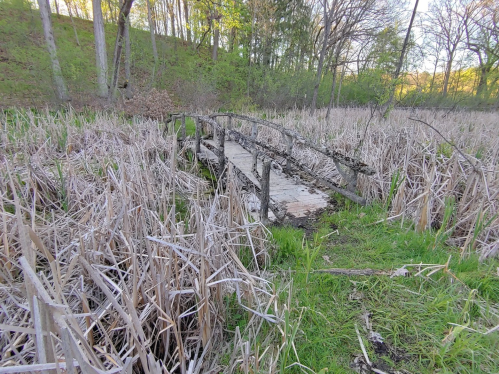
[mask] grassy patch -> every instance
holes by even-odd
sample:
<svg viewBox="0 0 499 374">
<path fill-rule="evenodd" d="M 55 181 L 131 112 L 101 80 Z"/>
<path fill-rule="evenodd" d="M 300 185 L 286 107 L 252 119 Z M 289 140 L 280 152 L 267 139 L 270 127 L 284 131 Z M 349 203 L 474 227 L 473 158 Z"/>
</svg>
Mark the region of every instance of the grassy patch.
<svg viewBox="0 0 499 374">
<path fill-rule="evenodd" d="M 194 120 L 190 117 L 186 117 L 185 121 L 186 125 L 186 136 L 190 136 L 194 137 L 195 135 L 196 125 Z M 175 131 L 180 137 L 181 133 L 181 120 L 176 120 L 175 123 Z"/>
<path fill-rule="evenodd" d="M 499 367 L 499 340 L 496 332 L 486 336 L 451 324 L 463 326 L 482 332 L 498 324 L 497 317 L 492 313 L 498 302 L 499 278 L 497 274 L 497 260 L 482 264 L 473 256 L 459 263 L 459 250 L 442 245 L 433 232 L 418 233 L 399 222 L 378 223 L 386 214 L 380 206 L 364 207 L 351 206 L 346 210 L 322 216 L 314 225 L 315 234 L 304 237 L 304 231 L 290 227 L 272 227 L 275 245 L 274 267 L 283 283 L 288 281 L 291 273 L 293 285 L 291 297 L 293 310 L 292 315 L 301 325 L 294 341 L 300 362 L 317 372 L 324 368 L 334 373 L 353 372 L 352 364 L 364 360 L 355 327 L 358 327 L 369 357 L 376 368 L 383 371 L 402 370 L 416 373 L 468 373 L 497 372 Z M 408 264 L 445 264 L 451 255 L 448 273 L 442 268 L 429 277 L 416 276 L 416 267 L 407 267 L 412 272 L 409 277 L 331 275 L 317 270 L 332 268 L 394 270 Z M 383 343 L 368 338 L 378 333 Z M 300 372 L 290 368 L 290 372 Z"/>
</svg>

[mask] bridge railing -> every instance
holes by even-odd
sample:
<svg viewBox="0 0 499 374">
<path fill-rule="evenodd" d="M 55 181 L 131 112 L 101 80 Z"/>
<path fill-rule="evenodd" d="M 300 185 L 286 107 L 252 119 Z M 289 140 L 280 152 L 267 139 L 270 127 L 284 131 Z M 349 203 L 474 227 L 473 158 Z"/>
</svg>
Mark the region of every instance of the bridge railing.
<svg viewBox="0 0 499 374">
<path fill-rule="evenodd" d="M 193 114 L 185 114 L 173 115 L 171 119 L 174 124 L 176 119 L 180 119 L 181 123 L 179 132 L 182 139 L 186 139 L 186 117 L 191 117 L 196 121 L 195 144 L 196 157 L 201 151 L 201 144 L 211 150 L 218 158 L 217 177 L 222 178 L 226 163 L 224 142 L 227 135 L 253 155 L 253 172 L 261 187 L 255 186 L 261 202 L 260 218 L 264 221 L 268 219 L 268 213 L 269 207 L 279 219 L 283 215 L 278 206 L 270 201 L 269 193 L 270 181 L 270 166 L 273 159 L 267 153 L 278 155 L 286 160 L 285 171 L 289 172 L 292 166 L 297 168 L 314 178 L 318 181 L 349 199 L 362 205 L 366 205 L 366 200 L 362 196 L 358 196 L 355 192 L 358 174 L 373 175 L 375 170 L 358 159 L 347 156 L 337 151 L 329 149 L 324 146 L 320 146 L 305 138 L 297 132 L 272 122 L 233 113 L 216 113 L 208 116 Z M 334 181 L 320 175 L 305 164 L 291 155 L 295 144 L 311 149 L 332 159 L 339 173 L 346 183 L 346 189 Z M 258 140 L 258 125 L 274 129 L 281 133 L 285 141 L 285 150 L 283 151 L 271 145 Z M 233 119 L 249 122 L 252 126 L 250 137 L 234 129 Z M 203 124 L 211 126 L 216 142 L 216 146 L 204 141 L 201 136 Z M 263 161 L 262 172 L 260 176 L 257 170 L 257 158 Z M 223 126 L 215 119 L 219 117 L 227 117 L 227 126 Z M 244 174 L 240 173 L 243 182 L 255 185 Z"/>
</svg>

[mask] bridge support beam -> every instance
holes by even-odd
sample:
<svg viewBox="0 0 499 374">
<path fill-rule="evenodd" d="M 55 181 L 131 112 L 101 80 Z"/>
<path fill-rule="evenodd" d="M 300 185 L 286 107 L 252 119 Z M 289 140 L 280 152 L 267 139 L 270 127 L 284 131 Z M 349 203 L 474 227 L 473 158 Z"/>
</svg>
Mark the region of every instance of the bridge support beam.
<svg viewBox="0 0 499 374">
<path fill-rule="evenodd" d="M 286 156 L 287 154 L 286 161 L 286 167 L 285 171 L 289 173 L 291 168 L 291 163 L 289 159 L 292 155 L 293 143 L 293 137 L 287 134 L 285 134 L 286 142 Z"/>
<path fill-rule="evenodd" d="M 217 128 L 219 129 L 214 129 L 217 134 L 217 147 L 219 151 L 218 154 L 218 166 L 217 177 L 221 179 L 225 168 L 225 129 L 222 127 Z"/>
<path fill-rule="evenodd" d="M 262 171 L 262 176 L 260 181 L 261 189 L 260 204 L 261 202 L 260 209 L 260 219 L 263 224 L 267 224 L 269 222 L 268 213 L 269 209 L 270 193 L 270 180 L 271 160 L 265 160 L 263 164 Z"/>
<path fill-rule="evenodd" d="M 195 123 L 195 145 L 196 161 L 198 158 L 198 156 L 201 151 L 201 126 L 200 119 L 197 117 L 196 116 Z"/>
<path fill-rule="evenodd" d="M 185 141 L 186 137 L 186 121 L 185 114 L 182 114 L 181 119 L 181 140 L 184 141 Z"/>
</svg>

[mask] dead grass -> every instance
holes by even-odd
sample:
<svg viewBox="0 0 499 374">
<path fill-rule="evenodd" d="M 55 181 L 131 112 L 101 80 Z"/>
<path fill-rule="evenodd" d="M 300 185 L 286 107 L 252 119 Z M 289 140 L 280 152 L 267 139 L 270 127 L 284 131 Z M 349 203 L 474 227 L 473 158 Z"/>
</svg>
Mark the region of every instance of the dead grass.
<svg viewBox="0 0 499 374">
<path fill-rule="evenodd" d="M 454 112 L 418 110 L 412 112 L 405 110 L 394 110 L 387 121 L 375 115 L 366 130 L 371 114 L 369 109 L 334 109 L 330 121 L 325 120 L 325 111 L 319 111 L 312 118 L 307 111 L 291 111 L 284 113 L 268 112 L 263 115 L 266 119 L 296 130 L 303 135 L 326 147 L 330 147 L 351 156 L 359 155 L 360 159 L 378 171 L 373 177 L 359 176 L 358 191 L 370 201 L 378 199 L 390 205 L 391 216 L 398 216 L 403 220 L 412 220 L 417 229 L 437 228 L 442 224 L 446 197 L 453 197 L 455 202 L 452 217 L 444 231 L 452 230 L 451 244 L 461 247 L 462 257 L 478 250 L 482 259 L 499 254 L 499 170 L 498 166 L 499 158 L 498 113 L 488 112 Z M 339 182 L 341 178 L 331 160 L 315 152 L 295 146 L 292 155 L 305 161 L 312 169 L 320 172 Z M 260 128 L 259 137 L 284 150 L 284 140 L 274 130 Z M 467 156 L 467 160 L 433 130 L 424 124 L 409 119 L 409 117 L 420 119 L 434 126 L 448 140 Z M 399 172 L 399 186 L 394 190 L 390 186 Z M 243 124 L 243 130 L 250 134 L 251 126 Z"/>
<path fill-rule="evenodd" d="M 28 111 L 8 111 L 1 117 L 0 154 L 1 221 L 0 226 L 0 371 L 5 372 L 22 372 L 40 370 L 45 373 L 117 373 L 204 373 L 220 371 L 219 360 L 224 342 L 224 296 L 236 293 L 238 305 L 253 315 L 252 336 L 256 336 L 264 321 L 280 321 L 274 292 L 267 281 L 257 275 L 258 263 L 265 259 L 265 230 L 257 223 L 249 223 L 237 186 L 229 177 L 227 191 L 208 194 L 206 181 L 193 174 L 184 149 L 178 149 L 175 136 L 162 137 L 163 127 L 156 121 L 128 121 L 113 114 L 77 114 L 70 110 L 65 114 L 36 113 Z M 249 357 L 241 347 L 251 344 L 247 336 L 238 336 L 226 372 L 234 372 Z M 245 267 L 238 258 L 239 251 L 251 249 L 252 256 Z M 257 362 L 262 368 L 268 360 L 270 354 Z"/>
</svg>

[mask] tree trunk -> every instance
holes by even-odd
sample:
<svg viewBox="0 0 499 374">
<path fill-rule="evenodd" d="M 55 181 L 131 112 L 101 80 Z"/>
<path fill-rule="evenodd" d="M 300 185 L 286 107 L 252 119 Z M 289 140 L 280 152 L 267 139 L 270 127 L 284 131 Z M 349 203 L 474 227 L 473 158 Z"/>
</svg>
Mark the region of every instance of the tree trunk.
<svg viewBox="0 0 499 374">
<path fill-rule="evenodd" d="M 184 37 L 183 29 L 182 24 L 182 20 L 181 5 L 180 0 L 177 0 L 177 4 L 178 20 L 179 35 L 182 40 L 185 40 Z"/>
<path fill-rule="evenodd" d="M 58 100 L 62 102 L 70 101 L 70 99 L 57 56 L 57 51 L 54 39 L 52 26 L 50 16 L 50 7 L 47 1 L 43 0 L 38 0 L 39 9 L 43 27 L 45 39 L 51 62 L 54 82 Z"/>
<path fill-rule="evenodd" d="M 333 80 L 330 99 L 328 106 L 326 115 L 326 119 L 329 119 L 330 113 L 334 103 L 335 92 L 337 80 L 337 73 L 338 63 L 340 55 L 342 48 L 342 42 L 341 42 L 336 46 L 337 50 L 334 56 L 334 63 Z"/>
<path fill-rule="evenodd" d="M 431 82 L 430 85 L 430 93 L 433 93 L 435 77 L 436 77 L 436 72 L 439 60 L 437 56 L 435 61 L 434 68 L 434 69 Z"/>
<path fill-rule="evenodd" d="M 166 2 L 166 0 L 162 0 L 164 1 L 161 1 L 161 10 L 163 14 L 164 34 L 166 37 L 168 34 L 168 8 Z"/>
<path fill-rule="evenodd" d="M 184 12 L 184 17 L 186 28 L 187 40 L 190 45 L 192 43 L 192 39 L 191 32 L 189 25 L 189 18 L 188 5 L 187 0 L 183 0 Z"/>
<path fill-rule="evenodd" d="M 219 28 L 218 21 L 216 21 L 212 24 L 214 25 L 213 36 L 213 42 L 212 59 L 213 61 L 217 61 L 218 57 L 219 39 Z"/>
<path fill-rule="evenodd" d="M 72 14 L 71 5 L 68 0 L 65 0 L 65 2 L 71 22 L 75 36 L 76 42 L 79 47 L 80 45 L 80 44 L 78 36 L 77 31 Z"/>
<path fill-rule="evenodd" d="M 315 113 L 319 86 L 322 78 L 322 71 L 328 43 L 328 39 L 331 27 L 331 23 L 329 19 L 332 15 L 335 7 L 336 7 L 336 1 L 334 1 L 331 10 L 331 15 L 327 8 L 327 0 L 323 0 L 324 2 L 323 9 L 324 7 L 324 36 L 317 69 L 316 82 L 314 89 L 311 106 L 311 116 Z"/>
<path fill-rule="evenodd" d="M 342 83 L 346 72 L 346 68 L 344 64 L 342 67 L 342 72 L 340 76 L 340 79 L 338 88 L 337 99 L 336 106 L 338 109 L 340 102 L 340 98 Z"/>
<path fill-rule="evenodd" d="M 108 67 L 107 54 L 105 40 L 104 22 L 103 19 L 101 5 L 101 0 L 92 0 L 93 10 L 93 21 L 95 44 L 97 76 L 98 90 L 98 96 L 102 97 L 106 97 L 108 93 Z"/>
<path fill-rule="evenodd" d="M 131 99 L 133 95 L 132 96 L 131 77 L 131 54 L 130 31 L 130 21 L 128 16 L 125 25 L 125 30 L 124 34 L 125 42 L 125 78 L 126 88 L 125 95 L 127 99 Z"/>
<path fill-rule="evenodd" d="M 328 106 L 326 115 L 326 119 L 329 119 L 331 110 L 334 102 L 334 99 L 335 95 L 334 96 L 336 86 L 337 74 L 337 64 L 335 64 L 333 74 L 333 79 L 331 91 L 330 100 Z"/>
<path fill-rule="evenodd" d="M 149 0 L 146 0 L 147 6 L 148 16 L 148 20 L 150 31 L 154 60 L 155 64 L 154 64 L 152 80 L 154 81 L 154 73 L 156 70 L 158 63 L 158 57 L 157 46 L 155 36 L 155 24 L 154 26 L 155 21 L 153 20 L 152 13 L 151 5 Z"/>
<path fill-rule="evenodd" d="M 443 91 L 442 93 L 443 97 L 446 97 L 448 92 L 448 86 L 452 69 L 453 62 L 453 58 L 451 57 L 447 63 L 446 66 L 445 75 L 444 73 Z"/>
<path fill-rule="evenodd" d="M 401 53 L 399 61 L 393 78 L 395 81 L 398 79 L 403 63 L 407 46 L 409 40 L 410 34 L 417 10 L 419 0 L 416 0 L 409 25 L 404 42 Z M 390 90 L 390 95 L 389 99 L 385 105 L 383 116 L 385 118 L 387 118 L 391 110 L 395 91 L 395 85 Z"/>
<path fill-rule="evenodd" d="M 476 97 L 486 96 L 484 95 L 487 91 L 487 75 L 490 70 L 490 67 L 488 70 L 486 66 L 482 65 L 479 69 L 480 69 L 480 73 L 479 82 L 477 88 L 477 92 Z"/>
<path fill-rule="evenodd" d="M 168 9 L 170 14 L 170 18 L 171 24 L 172 35 L 175 39 L 176 36 L 175 23 L 175 15 L 174 8 L 173 4 L 169 3 L 168 4 Z M 174 0 L 172 0 L 173 3 Z"/>
<path fill-rule="evenodd" d="M 108 96 L 108 100 L 111 101 L 113 100 L 115 91 L 116 91 L 119 72 L 120 61 L 123 44 L 123 38 L 125 27 L 125 23 L 128 16 L 134 0 L 125 0 L 121 7 L 120 12 L 118 18 L 118 30 L 115 45 L 113 61 L 113 72 L 110 86 Z"/>
<path fill-rule="evenodd" d="M 54 2 L 56 9 L 56 13 L 58 17 L 60 16 L 59 9 L 58 1 L 56 0 L 54 0 Z"/>
</svg>

